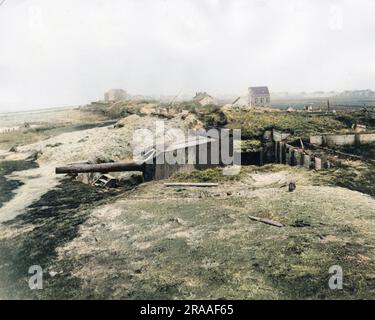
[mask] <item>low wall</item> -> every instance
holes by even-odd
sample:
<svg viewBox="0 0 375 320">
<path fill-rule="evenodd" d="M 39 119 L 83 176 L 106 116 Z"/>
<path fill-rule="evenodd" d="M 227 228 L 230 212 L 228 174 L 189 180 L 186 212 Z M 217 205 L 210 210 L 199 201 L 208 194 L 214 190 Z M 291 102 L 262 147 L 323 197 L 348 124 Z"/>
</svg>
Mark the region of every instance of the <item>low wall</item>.
<svg viewBox="0 0 375 320">
<path fill-rule="evenodd" d="M 346 135 L 329 135 L 323 136 L 323 143 L 328 146 L 335 146 L 354 145 L 356 142 L 356 135 L 354 134 L 350 134 Z"/>
<path fill-rule="evenodd" d="M 323 136 L 310 136 L 310 143 L 312 144 L 319 145 L 323 145 Z"/>
<path fill-rule="evenodd" d="M 332 134 L 326 135 L 310 136 L 310 143 L 315 145 L 332 147 L 333 146 L 342 146 L 346 145 L 365 144 L 375 142 L 375 133 L 358 133 L 354 134 L 330 135 Z"/>
<path fill-rule="evenodd" d="M 375 142 L 375 133 L 371 133 L 373 134 L 359 134 L 359 143 L 361 144 L 365 144 Z"/>
</svg>

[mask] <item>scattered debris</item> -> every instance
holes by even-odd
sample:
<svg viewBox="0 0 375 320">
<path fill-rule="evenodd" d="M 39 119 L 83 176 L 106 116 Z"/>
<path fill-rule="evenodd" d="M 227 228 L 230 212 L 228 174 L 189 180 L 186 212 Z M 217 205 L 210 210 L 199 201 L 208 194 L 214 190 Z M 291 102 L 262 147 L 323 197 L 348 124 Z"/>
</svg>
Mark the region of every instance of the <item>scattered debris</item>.
<svg viewBox="0 0 375 320">
<path fill-rule="evenodd" d="M 63 143 L 59 142 L 52 144 L 47 144 L 46 147 L 53 148 L 61 146 Z"/>
<path fill-rule="evenodd" d="M 116 178 L 108 174 L 102 174 L 98 179 L 94 181 L 93 185 L 95 186 L 99 186 L 104 187 L 114 188 L 118 186 L 118 182 Z"/>
<path fill-rule="evenodd" d="M 183 225 L 184 223 L 184 221 L 182 219 L 178 218 L 173 218 L 169 219 L 170 222 L 174 222 L 180 225 Z"/>
<path fill-rule="evenodd" d="M 28 122 L 24 122 L 23 126 L 22 127 L 26 129 L 32 128 L 31 127 L 31 126 Z"/>
<path fill-rule="evenodd" d="M 292 224 L 291 225 L 291 226 L 300 228 L 305 227 L 310 227 L 311 225 L 312 224 L 308 222 L 300 219 L 298 219 Z"/>
<path fill-rule="evenodd" d="M 9 150 L 9 152 L 19 152 L 17 150 L 17 146 L 12 146 Z"/>
<path fill-rule="evenodd" d="M 40 154 L 42 154 L 42 151 L 38 150 L 35 150 L 31 152 L 29 156 L 24 160 L 27 161 L 33 161 L 37 160 Z"/>
<path fill-rule="evenodd" d="M 294 182 L 290 182 L 288 186 L 288 190 L 289 192 L 293 192 L 296 188 L 296 183 Z"/>
<path fill-rule="evenodd" d="M 255 221 L 261 222 L 267 224 L 278 227 L 284 227 L 284 225 L 282 223 L 272 220 L 265 218 L 261 218 L 253 216 L 248 216 L 249 219 Z"/>
<path fill-rule="evenodd" d="M 56 276 L 58 273 L 59 272 L 51 271 L 50 270 L 49 274 L 52 278 Z"/>
</svg>

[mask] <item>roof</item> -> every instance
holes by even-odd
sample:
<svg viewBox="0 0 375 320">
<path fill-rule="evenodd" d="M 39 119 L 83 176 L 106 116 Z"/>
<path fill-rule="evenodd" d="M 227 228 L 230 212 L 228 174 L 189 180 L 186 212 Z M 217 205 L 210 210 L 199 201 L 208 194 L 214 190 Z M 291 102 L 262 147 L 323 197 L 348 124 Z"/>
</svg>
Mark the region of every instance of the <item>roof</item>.
<svg viewBox="0 0 375 320">
<path fill-rule="evenodd" d="M 267 86 L 261 86 L 259 87 L 249 87 L 249 91 L 251 95 L 256 95 L 265 94 L 269 95 L 269 90 Z"/>
<path fill-rule="evenodd" d="M 198 146 L 204 144 L 206 144 L 217 141 L 219 140 L 206 136 L 199 135 L 195 136 L 188 136 L 186 139 L 173 141 L 172 143 L 163 145 L 155 145 L 147 147 L 142 155 L 142 158 L 138 159 L 137 161 L 145 162 L 152 158 L 156 157 L 163 153 L 170 152 L 176 150 Z"/>
<path fill-rule="evenodd" d="M 165 152 L 176 150 L 183 148 L 188 148 L 193 146 L 197 146 L 202 144 L 206 144 L 217 140 L 215 139 L 203 136 L 190 136 L 185 140 L 183 140 L 174 142 L 165 148 Z"/>
<path fill-rule="evenodd" d="M 199 101 L 207 97 L 212 98 L 212 96 L 211 96 L 206 92 L 200 92 L 196 93 L 196 94 L 193 99 L 197 101 Z"/>
<path fill-rule="evenodd" d="M 110 89 L 106 92 L 109 93 L 119 92 L 125 93 L 127 92 L 123 89 Z"/>
</svg>

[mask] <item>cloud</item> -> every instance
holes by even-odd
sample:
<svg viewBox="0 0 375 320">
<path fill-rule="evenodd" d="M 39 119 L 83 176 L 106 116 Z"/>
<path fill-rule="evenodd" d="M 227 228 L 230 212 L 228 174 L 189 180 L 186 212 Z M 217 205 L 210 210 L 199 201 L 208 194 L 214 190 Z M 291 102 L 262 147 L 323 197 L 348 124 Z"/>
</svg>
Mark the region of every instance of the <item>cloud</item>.
<svg viewBox="0 0 375 320">
<path fill-rule="evenodd" d="M 293 91 L 338 90 L 362 88 L 374 88 L 375 55 L 375 44 L 372 40 L 375 29 L 375 21 L 372 16 L 375 6 L 372 0 L 351 1 L 347 0 L 294 0 L 290 1 L 270 0 L 247 1 L 243 0 L 110 0 L 55 0 L 14 0 L 5 2 L 0 8 L 0 110 L 19 109 L 82 104 L 101 98 L 104 91 L 112 87 L 121 87 L 135 94 L 174 94 L 182 89 L 186 93 L 204 90 L 214 93 L 242 93 L 251 85 L 269 85 L 272 91 Z"/>
</svg>

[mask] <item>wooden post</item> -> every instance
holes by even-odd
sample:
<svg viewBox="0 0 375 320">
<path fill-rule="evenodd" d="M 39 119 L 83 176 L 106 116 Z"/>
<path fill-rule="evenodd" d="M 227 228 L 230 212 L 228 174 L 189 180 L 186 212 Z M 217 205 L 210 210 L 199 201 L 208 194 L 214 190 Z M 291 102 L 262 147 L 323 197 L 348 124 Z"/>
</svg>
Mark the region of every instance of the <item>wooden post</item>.
<svg viewBox="0 0 375 320">
<path fill-rule="evenodd" d="M 259 163 L 261 166 L 264 165 L 264 149 L 265 148 L 261 147 L 259 152 L 260 156 Z"/>
<path fill-rule="evenodd" d="M 280 142 L 280 148 L 279 152 L 280 152 L 279 156 L 280 162 L 281 164 L 285 164 L 286 162 L 285 151 L 286 153 L 285 148 L 285 144 L 284 142 Z"/>
<path fill-rule="evenodd" d="M 315 157 L 315 170 L 321 170 L 322 168 L 322 162 L 321 158 Z"/>
<path fill-rule="evenodd" d="M 294 151 L 295 163 L 297 166 L 301 166 L 303 164 L 302 159 L 302 152 L 301 154 L 300 150 L 296 149 Z"/>
<path fill-rule="evenodd" d="M 275 147 L 275 161 L 273 162 L 278 163 L 280 162 L 279 156 L 280 154 L 280 143 L 279 141 L 275 141 L 274 143 Z"/>
<path fill-rule="evenodd" d="M 294 149 L 293 147 L 291 154 L 291 162 L 292 166 L 296 166 L 298 163 L 297 164 L 298 153 L 298 149 Z"/>
<path fill-rule="evenodd" d="M 305 154 L 303 156 L 303 165 L 306 169 L 310 169 L 311 165 L 311 157 L 309 155 Z"/>
</svg>

